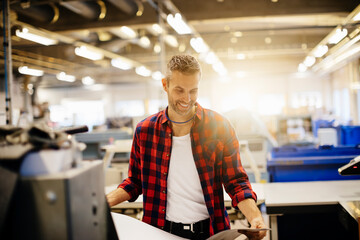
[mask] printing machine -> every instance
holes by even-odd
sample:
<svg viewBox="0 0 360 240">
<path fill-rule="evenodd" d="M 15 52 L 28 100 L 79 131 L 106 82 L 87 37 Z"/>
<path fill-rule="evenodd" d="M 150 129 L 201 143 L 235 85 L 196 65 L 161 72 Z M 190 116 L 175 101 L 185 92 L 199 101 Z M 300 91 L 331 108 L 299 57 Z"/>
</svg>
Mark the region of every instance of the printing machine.
<svg viewBox="0 0 360 240">
<path fill-rule="evenodd" d="M 91 161 L 82 161 L 81 156 L 82 145 L 77 142 L 69 135 L 71 145 L 65 148 L 53 149 L 39 149 L 30 151 L 20 158 L 15 160 L 6 159 L 4 150 L 0 155 L 0 189 L 1 193 L 0 202 L 0 239 L 70 239 L 74 240 L 93 239 L 118 239 L 104 192 L 104 171 L 102 161 L 97 160 Z M 2 141 L 1 147 L 12 147 L 4 146 Z"/>
</svg>

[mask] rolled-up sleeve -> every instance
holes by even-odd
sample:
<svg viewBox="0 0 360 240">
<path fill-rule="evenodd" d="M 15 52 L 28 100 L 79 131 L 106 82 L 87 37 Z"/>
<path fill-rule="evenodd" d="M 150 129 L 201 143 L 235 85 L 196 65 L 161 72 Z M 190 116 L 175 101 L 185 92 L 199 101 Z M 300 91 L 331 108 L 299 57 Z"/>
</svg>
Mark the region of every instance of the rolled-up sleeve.
<svg viewBox="0 0 360 240">
<path fill-rule="evenodd" d="M 222 178 L 224 186 L 226 191 L 232 199 L 232 207 L 237 208 L 238 203 L 248 198 L 253 198 L 256 202 L 257 198 L 256 193 L 253 191 L 249 180 L 247 175 L 241 163 L 239 147 L 239 143 L 235 133 L 231 125 L 227 127 L 224 143 L 224 148 L 222 166 Z"/>
</svg>

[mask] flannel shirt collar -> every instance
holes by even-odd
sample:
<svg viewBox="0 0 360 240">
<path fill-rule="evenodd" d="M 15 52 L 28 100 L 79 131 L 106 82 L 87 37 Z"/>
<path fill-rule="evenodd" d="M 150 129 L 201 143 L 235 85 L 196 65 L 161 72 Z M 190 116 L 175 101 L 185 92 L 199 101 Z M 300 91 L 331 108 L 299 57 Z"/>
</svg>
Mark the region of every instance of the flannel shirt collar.
<svg viewBox="0 0 360 240">
<path fill-rule="evenodd" d="M 197 102 L 195 103 L 196 109 L 196 117 L 200 122 L 203 117 L 203 109 Z M 166 117 L 166 115 L 165 115 L 168 108 L 167 106 L 163 111 L 160 112 L 160 120 L 161 124 L 163 124 L 169 121 Z"/>
</svg>

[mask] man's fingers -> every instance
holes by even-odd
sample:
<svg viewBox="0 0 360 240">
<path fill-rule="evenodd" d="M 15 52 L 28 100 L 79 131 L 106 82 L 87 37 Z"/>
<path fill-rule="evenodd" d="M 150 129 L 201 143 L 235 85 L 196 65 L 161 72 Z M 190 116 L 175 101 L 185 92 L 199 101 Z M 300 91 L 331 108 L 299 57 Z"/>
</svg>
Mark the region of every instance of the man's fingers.
<svg viewBox="0 0 360 240">
<path fill-rule="evenodd" d="M 251 240 L 256 240 L 260 239 L 259 240 L 264 238 L 266 234 L 266 231 L 262 231 L 256 232 L 244 230 L 238 230 L 238 232 L 245 235 Z"/>
</svg>

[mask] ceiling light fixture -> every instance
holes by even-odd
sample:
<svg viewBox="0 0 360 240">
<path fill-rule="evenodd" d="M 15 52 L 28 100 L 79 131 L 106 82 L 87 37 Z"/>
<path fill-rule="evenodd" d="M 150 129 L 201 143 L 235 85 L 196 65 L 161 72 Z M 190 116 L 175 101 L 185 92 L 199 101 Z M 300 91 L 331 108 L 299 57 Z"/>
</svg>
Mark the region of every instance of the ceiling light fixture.
<svg viewBox="0 0 360 240">
<path fill-rule="evenodd" d="M 146 48 L 146 49 L 150 47 L 151 43 L 150 39 L 146 36 L 142 36 L 138 41 L 138 45 L 139 45 L 144 48 Z"/>
<path fill-rule="evenodd" d="M 246 55 L 242 53 L 240 53 L 236 55 L 236 58 L 239 60 L 244 60 L 246 57 Z"/>
<path fill-rule="evenodd" d="M 207 53 L 205 58 L 205 62 L 208 64 L 214 64 L 219 61 L 218 57 L 216 56 L 214 52 L 210 51 L 212 52 Z"/>
<path fill-rule="evenodd" d="M 320 45 L 316 47 L 313 53 L 315 57 L 319 58 L 325 55 L 328 51 L 328 46 L 326 45 Z"/>
<path fill-rule="evenodd" d="M 176 13 L 175 16 L 171 14 L 170 13 L 167 17 L 167 21 L 170 26 L 179 34 L 181 35 L 186 34 L 191 34 L 192 32 L 191 28 L 190 28 L 182 18 L 181 14 L 180 13 Z"/>
<path fill-rule="evenodd" d="M 300 63 L 298 66 L 298 72 L 304 72 L 308 69 L 307 68 L 304 63 Z"/>
<path fill-rule="evenodd" d="M 138 75 L 146 77 L 149 77 L 152 73 L 149 69 L 144 66 L 138 66 L 140 67 L 136 67 L 135 71 Z"/>
<path fill-rule="evenodd" d="M 85 85 L 90 86 L 88 85 L 93 85 L 95 82 L 95 80 L 89 76 L 84 77 L 82 79 L 82 83 Z"/>
<path fill-rule="evenodd" d="M 336 32 L 328 39 L 328 43 L 331 44 L 336 44 L 340 42 L 347 34 L 348 33 L 347 29 L 343 28 L 344 29 L 338 28 L 334 31 Z"/>
<path fill-rule="evenodd" d="M 209 47 L 208 46 L 203 40 L 201 37 L 197 37 L 195 38 L 191 38 L 190 43 L 190 44 L 194 50 L 198 53 L 201 53 L 209 51 Z"/>
<path fill-rule="evenodd" d="M 360 12 L 358 13 L 354 16 L 352 20 L 355 21 L 360 21 Z"/>
<path fill-rule="evenodd" d="M 183 43 L 180 44 L 178 50 L 179 48 L 179 52 L 185 52 L 186 48 L 186 45 Z"/>
<path fill-rule="evenodd" d="M 117 59 L 112 59 L 111 61 L 111 65 L 114 67 L 124 70 L 128 70 L 132 68 L 133 66 L 131 62 L 130 64 L 130 62 L 120 58 L 115 58 Z"/>
<path fill-rule="evenodd" d="M 307 56 L 304 61 L 305 62 L 303 62 L 306 67 L 310 67 L 314 64 L 316 60 L 315 57 L 311 56 Z"/>
<path fill-rule="evenodd" d="M 270 37 L 266 37 L 264 40 L 266 44 L 271 44 L 272 40 Z"/>
<path fill-rule="evenodd" d="M 160 35 L 163 31 L 162 27 L 158 24 L 156 23 L 154 24 L 152 24 L 151 28 L 153 31 L 155 35 Z"/>
<path fill-rule="evenodd" d="M 75 54 L 78 56 L 80 56 L 94 61 L 99 60 L 104 58 L 104 56 L 101 52 L 94 50 L 93 50 L 88 47 L 85 46 L 75 47 Z"/>
<path fill-rule="evenodd" d="M 160 53 L 161 51 L 161 47 L 159 43 L 157 43 L 155 44 L 153 49 L 155 53 Z"/>
<path fill-rule="evenodd" d="M 227 75 L 227 70 L 224 66 L 222 62 L 219 61 L 215 63 L 212 66 L 213 70 L 219 74 L 220 76 L 224 76 Z"/>
<path fill-rule="evenodd" d="M 159 71 L 155 71 L 157 72 L 153 72 L 152 75 L 151 75 L 154 80 L 161 81 L 162 79 L 163 78 L 164 78 L 163 74 Z"/>
<path fill-rule="evenodd" d="M 42 76 L 44 75 L 44 71 L 36 69 L 30 68 L 29 68 L 26 66 L 22 66 L 18 68 L 18 71 L 22 74 L 34 76 Z"/>
<path fill-rule="evenodd" d="M 164 38 L 165 42 L 170 46 L 176 48 L 177 48 L 179 44 L 176 38 L 177 37 L 175 37 L 172 35 L 166 35 Z"/>
<path fill-rule="evenodd" d="M 67 75 L 65 72 L 61 72 L 56 75 L 56 76 L 58 80 L 63 81 L 70 82 L 74 82 L 76 79 L 76 77 L 72 75 Z"/>
<path fill-rule="evenodd" d="M 135 39 L 137 37 L 137 33 L 132 29 L 131 28 L 126 26 L 122 26 L 122 27 L 115 29 L 109 31 L 116 35 L 124 39 Z"/>
<path fill-rule="evenodd" d="M 232 34 L 236 37 L 242 37 L 243 35 L 243 33 L 239 31 L 237 31 Z"/>
<path fill-rule="evenodd" d="M 30 32 L 28 28 L 22 28 L 22 30 L 17 29 L 15 32 L 16 36 L 31 41 L 44 45 L 48 46 L 50 45 L 54 45 L 58 43 L 58 41 L 53 39 L 48 38 L 44 36 Z"/>
</svg>

